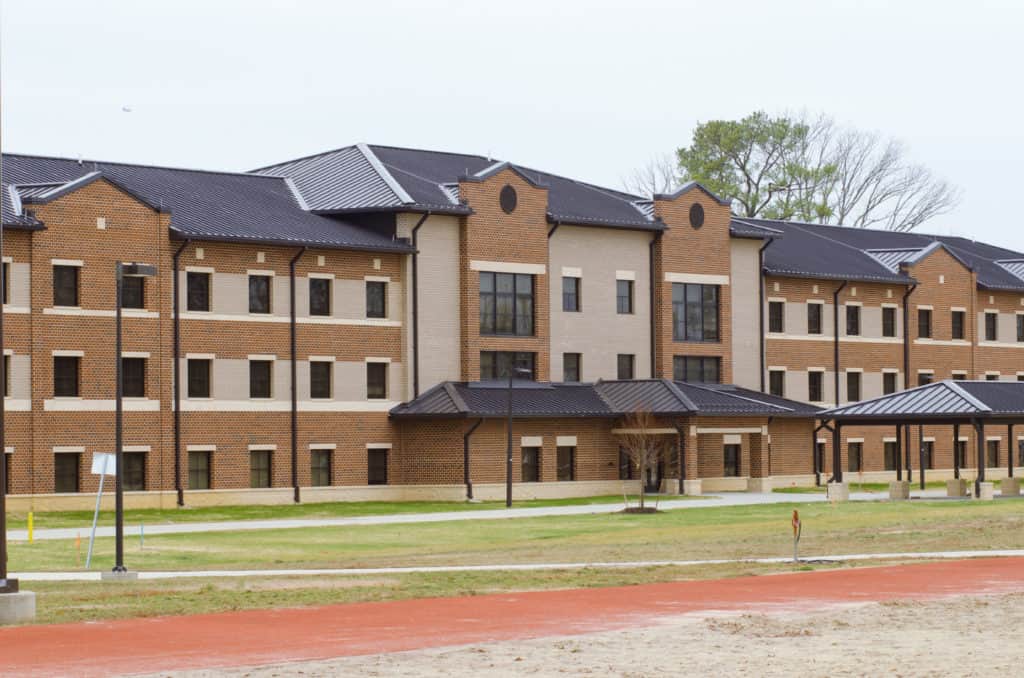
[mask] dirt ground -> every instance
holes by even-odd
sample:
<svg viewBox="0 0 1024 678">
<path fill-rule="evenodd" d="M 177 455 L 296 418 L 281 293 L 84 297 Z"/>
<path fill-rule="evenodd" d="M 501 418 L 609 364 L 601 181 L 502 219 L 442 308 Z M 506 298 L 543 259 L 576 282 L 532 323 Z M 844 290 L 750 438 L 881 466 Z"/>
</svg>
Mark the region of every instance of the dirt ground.
<svg viewBox="0 0 1024 678">
<path fill-rule="evenodd" d="M 912 676 L 1022 675 L 1024 660 L 1020 644 L 1024 622 L 1024 593 L 865 603 L 833 603 L 813 609 L 764 606 L 748 612 L 704 612 L 652 618 L 630 629 L 560 637 L 490 643 L 251 668 L 162 674 L 182 678 L 264 678 L 298 675 L 308 678 L 335 676 L 590 676 L 607 675 L 637 677 L 680 672 L 686 675 L 803 676 L 820 677 L 877 675 Z"/>
</svg>

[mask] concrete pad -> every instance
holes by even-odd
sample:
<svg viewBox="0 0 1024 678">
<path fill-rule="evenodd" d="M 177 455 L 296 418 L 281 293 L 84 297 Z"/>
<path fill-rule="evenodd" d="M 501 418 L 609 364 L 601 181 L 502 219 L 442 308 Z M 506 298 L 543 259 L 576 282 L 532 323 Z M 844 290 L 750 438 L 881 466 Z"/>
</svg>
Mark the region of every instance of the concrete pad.
<svg viewBox="0 0 1024 678">
<path fill-rule="evenodd" d="M 891 481 L 889 484 L 889 496 L 890 500 L 906 500 L 910 498 L 910 485 L 909 481 Z"/>
<path fill-rule="evenodd" d="M 747 491 L 755 493 L 768 493 L 772 492 L 774 486 L 773 479 L 769 477 L 759 478 L 752 478 L 747 478 Z"/>
<path fill-rule="evenodd" d="M 8 593 L 0 594 L 0 625 L 21 624 L 33 621 L 36 615 L 36 596 L 34 592 L 26 591 L 20 591 L 16 593 Z"/>
<path fill-rule="evenodd" d="M 700 479 L 696 479 L 692 480 L 683 480 L 683 493 L 686 495 L 693 495 L 698 496 L 702 494 L 702 483 Z"/>
<path fill-rule="evenodd" d="M 849 500 L 849 485 L 844 482 L 834 482 L 827 485 L 827 499 L 832 502 L 844 502 Z"/>
<path fill-rule="evenodd" d="M 962 478 L 960 479 L 948 479 L 946 482 L 946 493 L 947 497 L 952 497 L 961 498 L 967 496 L 967 480 Z"/>
<path fill-rule="evenodd" d="M 980 500 L 985 500 L 989 501 L 994 499 L 994 483 L 990 482 L 981 482 L 979 485 L 980 491 L 980 495 L 976 498 Z"/>
<path fill-rule="evenodd" d="M 101 573 L 101 581 L 114 581 L 129 582 L 138 580 L 138 572 L 132 571 L 120 572 L 106 571 Z"/>
<path fill-rule="evenodd" d="M 1001 480 L 1000 487 L 1000 492 L 1001 496 L 1020 496 L 1020 478 L 1005 478 Z"/>
</svg>

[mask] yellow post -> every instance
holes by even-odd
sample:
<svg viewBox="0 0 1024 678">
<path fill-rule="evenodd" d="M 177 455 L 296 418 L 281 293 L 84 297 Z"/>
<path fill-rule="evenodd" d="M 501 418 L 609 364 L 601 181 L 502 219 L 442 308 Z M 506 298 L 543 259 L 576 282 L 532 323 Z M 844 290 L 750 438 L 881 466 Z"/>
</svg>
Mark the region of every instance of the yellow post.
<svg viewBox="0 0 1024 678">
<path fill-rule="evenodd" d="M 28 542 L 31 544 L 34 540 L 33 517 L 33 512 L 29 511 L 27 518 L 27 526 Z"/>
</svg>

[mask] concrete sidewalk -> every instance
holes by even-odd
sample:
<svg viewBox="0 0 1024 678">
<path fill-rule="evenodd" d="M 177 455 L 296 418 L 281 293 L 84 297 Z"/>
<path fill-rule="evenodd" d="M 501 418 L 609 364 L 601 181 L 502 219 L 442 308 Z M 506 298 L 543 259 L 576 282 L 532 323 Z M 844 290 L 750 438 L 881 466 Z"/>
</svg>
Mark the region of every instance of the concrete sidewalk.
<svg viewBox="0 0 1024 678">
<path fill-rule="evenodd" d="M 615 513 L 622 510 L 622 503 L 609 503 L 550 507 L 470 510 L 448 512 L 306 519 L 281 519 L 157 524 L 144 526 L 146 536 L 169 534 L 253 530 L 289 529 L 392 524 L 407 524 L 473 520 L 479 520 Z M 668 510 L 789 503 L 818 503 L 828 501 L 823 493 L 790 494 L 784 493 L 757 493 L 737 492 L 711 496 L 700 499 L 659 501 L 659 509 Z M 50 540 L 73 539 L 80 535 L 84 538 L 88 536 L 89 524 L 76 528 L 35 529 L 34 540 Z M 850 494 L 851 501 L 876 501 L 889 499 L 886 492 Z M 945 490 L 926 490 L 914 493 L 915 498 L 945 498 Z M 8 530 L 8 538 L 12 541 L 27 541 L 27 530 Z M 97 527 L 97 537 L 114 537 L 114 526 Z M 125 524 L 125 536 L 139 536 L 139 524 Z"/>
</svg>

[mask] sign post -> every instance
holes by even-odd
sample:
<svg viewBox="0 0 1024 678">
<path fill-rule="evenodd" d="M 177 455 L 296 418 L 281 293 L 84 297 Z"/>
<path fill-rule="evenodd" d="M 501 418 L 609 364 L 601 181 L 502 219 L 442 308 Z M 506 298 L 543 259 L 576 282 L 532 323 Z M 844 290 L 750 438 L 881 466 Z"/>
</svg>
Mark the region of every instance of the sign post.
<svg viewBox="0 0 1024 678">
<path fill-rule="evenodd" d="M 99 485 L 96 499 L 95 508 L 86 559 L 85 568 L 89 569 L 92 555 L 95 536 L 105 479 L 106 475 L 116 475 L 116 456 L 112 453 L 94 453 L 92 461 L 92 474 L 100 476 Z"/>
<path fill-rule="evenodd" d="M 798 511 L 794 509 L 792 517 L 793 541 L 793 562 L 799 562 L 798 553 L 798 546 L 801 534 L 802 527 L 798 512 Z"/>
</svg>

